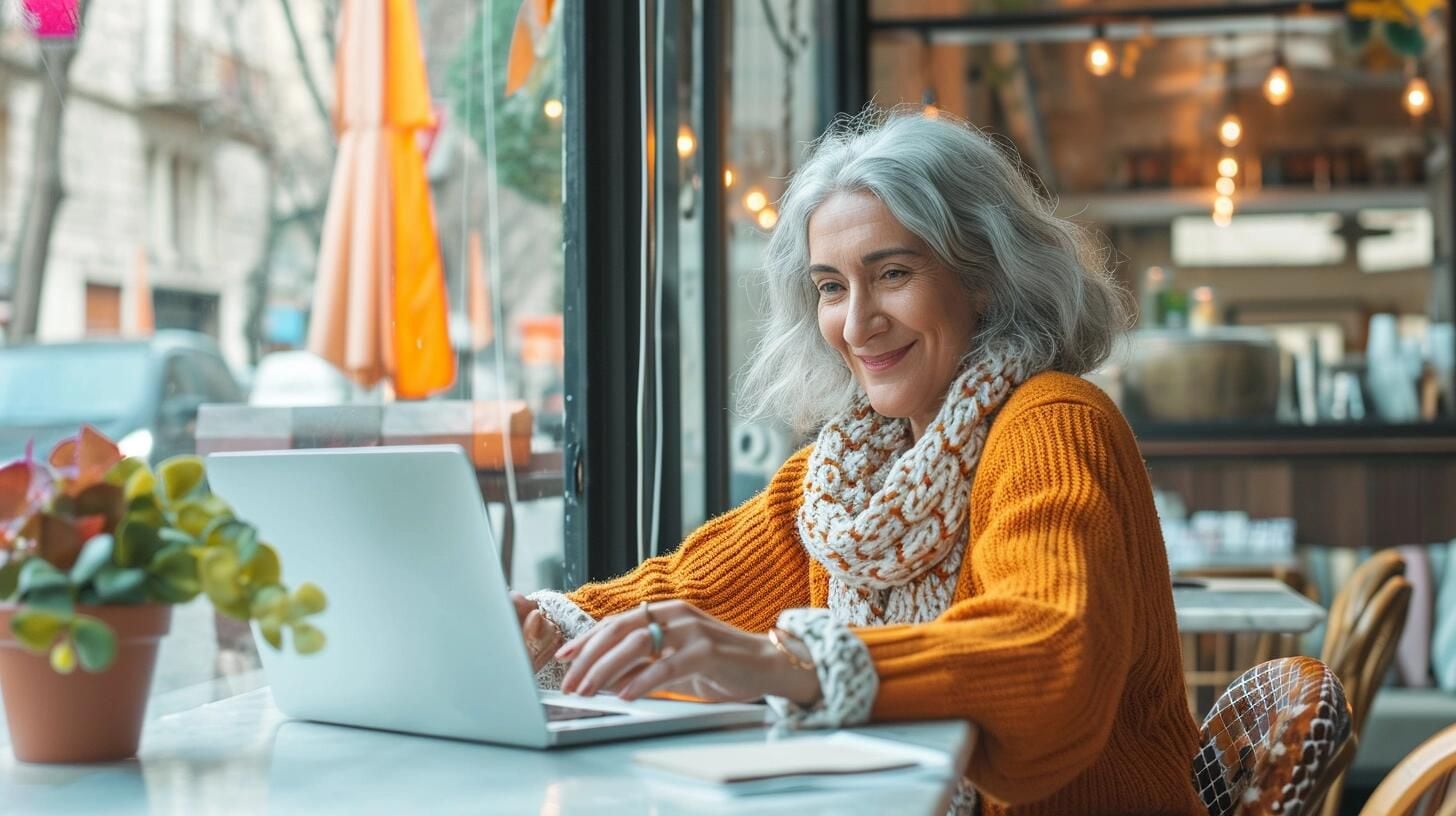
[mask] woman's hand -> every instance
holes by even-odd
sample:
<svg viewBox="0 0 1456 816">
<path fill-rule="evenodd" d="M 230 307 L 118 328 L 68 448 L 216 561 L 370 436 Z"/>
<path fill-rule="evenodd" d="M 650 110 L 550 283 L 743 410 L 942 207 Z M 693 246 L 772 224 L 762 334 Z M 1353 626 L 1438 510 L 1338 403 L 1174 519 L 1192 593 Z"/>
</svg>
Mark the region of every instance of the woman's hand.
<svg viewBox="0 0 1456 816">
<path fill-rule="evenodd" d="M 531 660 L 533 672 L 539 672 L 552 658 L 556 650 L 560 648 L 564 640 L 560 629 L 548 620 L 539 609 L 537 604 L 518 592 L 511 590 L 510 595 L 521 626 L 524 640 Z"/>
<path fill-rule="evenodd" d="M 817 675 L 812 668 L 798 668 L 763 635 L 752 634 L 718 620 L 686 602 L 674 600 L 652 603 L 649 614 L 663 628 L 662 650 L 654 657 L 648 619 L 641 608 L 606 618 L 561 648 L 555 658 L 571 662 L 560 690 L 585 696 L 605 691 L 630 701 L 661 689 L 715 702 L 750 701 L 769 695 L 785 697 L 806 706 L 816 702 L 821 694 Z M 802 662 L 807 662 L 807 652 L 800 647 Z"/>
</svg>

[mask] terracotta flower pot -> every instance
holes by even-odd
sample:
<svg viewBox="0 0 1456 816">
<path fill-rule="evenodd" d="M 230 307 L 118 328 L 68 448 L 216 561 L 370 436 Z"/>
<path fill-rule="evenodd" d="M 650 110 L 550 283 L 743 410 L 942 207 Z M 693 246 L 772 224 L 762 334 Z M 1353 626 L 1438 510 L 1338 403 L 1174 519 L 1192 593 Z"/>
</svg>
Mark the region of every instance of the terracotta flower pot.
<svg viewBox="0 0 1456 816">
<path fill-rule="evenodd" d="M 79 667 L 67 676 L 53 671 L 47 656 L 32 653 L 15 640 L 9 625 L 16 606 L 0 604 L 0 684 L 14 755 L 21 761 L 39 763 L 80 763 L 114 761 L 136 756 L 160 640 L 169 630 L 172 611 L 169 605 L 78 607 L 76 612 L 102 619 L 117 632 L 118 652 L 114 663 L 102 673 L 89 673 Z"/>
</svg>

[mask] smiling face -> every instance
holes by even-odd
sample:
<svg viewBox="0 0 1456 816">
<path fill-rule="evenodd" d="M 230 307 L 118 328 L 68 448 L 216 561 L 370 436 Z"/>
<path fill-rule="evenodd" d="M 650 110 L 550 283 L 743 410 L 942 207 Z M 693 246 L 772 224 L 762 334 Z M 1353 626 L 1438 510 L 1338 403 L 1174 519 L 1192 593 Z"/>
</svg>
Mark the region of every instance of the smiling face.
<svg viewBox="0 0 1456 816">
<path fill-rule="evenodd" d="M 977 330 L 976 305 L 954 271 L 946 268 L 924 242 L 899 223 L 879 199 L 867 191 L 832 195 L 813 212 L 808 229 L 811 279 L 819 294 L 818 324 L 825 341 L 841 355 L 878 414 L 909 419 L 917 440 L 935 417 Z"/>
</svg>

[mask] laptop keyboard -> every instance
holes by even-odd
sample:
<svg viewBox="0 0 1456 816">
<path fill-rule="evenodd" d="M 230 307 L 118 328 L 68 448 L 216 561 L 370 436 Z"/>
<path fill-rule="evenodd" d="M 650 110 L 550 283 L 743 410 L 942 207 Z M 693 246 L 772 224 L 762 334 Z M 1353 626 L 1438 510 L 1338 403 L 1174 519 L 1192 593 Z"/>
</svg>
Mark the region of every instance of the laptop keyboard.
<svg viewBox="0 0 1456 816">
<path fill-rule="evenodd" d="M 562 706 L 546 703 L 542 703 L 548 722 L 558 722 L 614 716 L 625 716 L 618 712 Z"/>
</svg>

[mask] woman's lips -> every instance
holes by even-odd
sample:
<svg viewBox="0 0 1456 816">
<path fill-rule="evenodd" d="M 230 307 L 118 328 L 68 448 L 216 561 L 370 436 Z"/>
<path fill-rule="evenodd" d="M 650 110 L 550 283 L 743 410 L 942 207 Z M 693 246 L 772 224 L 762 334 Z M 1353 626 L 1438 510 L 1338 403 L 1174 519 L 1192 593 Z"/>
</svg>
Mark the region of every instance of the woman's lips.
<svg viewBox="0 0 1456 816">
<path fill-rule="evenodd" d="M 870 371 L 883 371 L 892 367 L 902 360 L 913 346 L 913 342 L 897 350 L 881 355 L 870 357 L 856 355 L 866 369 Z"/>
</svg>

